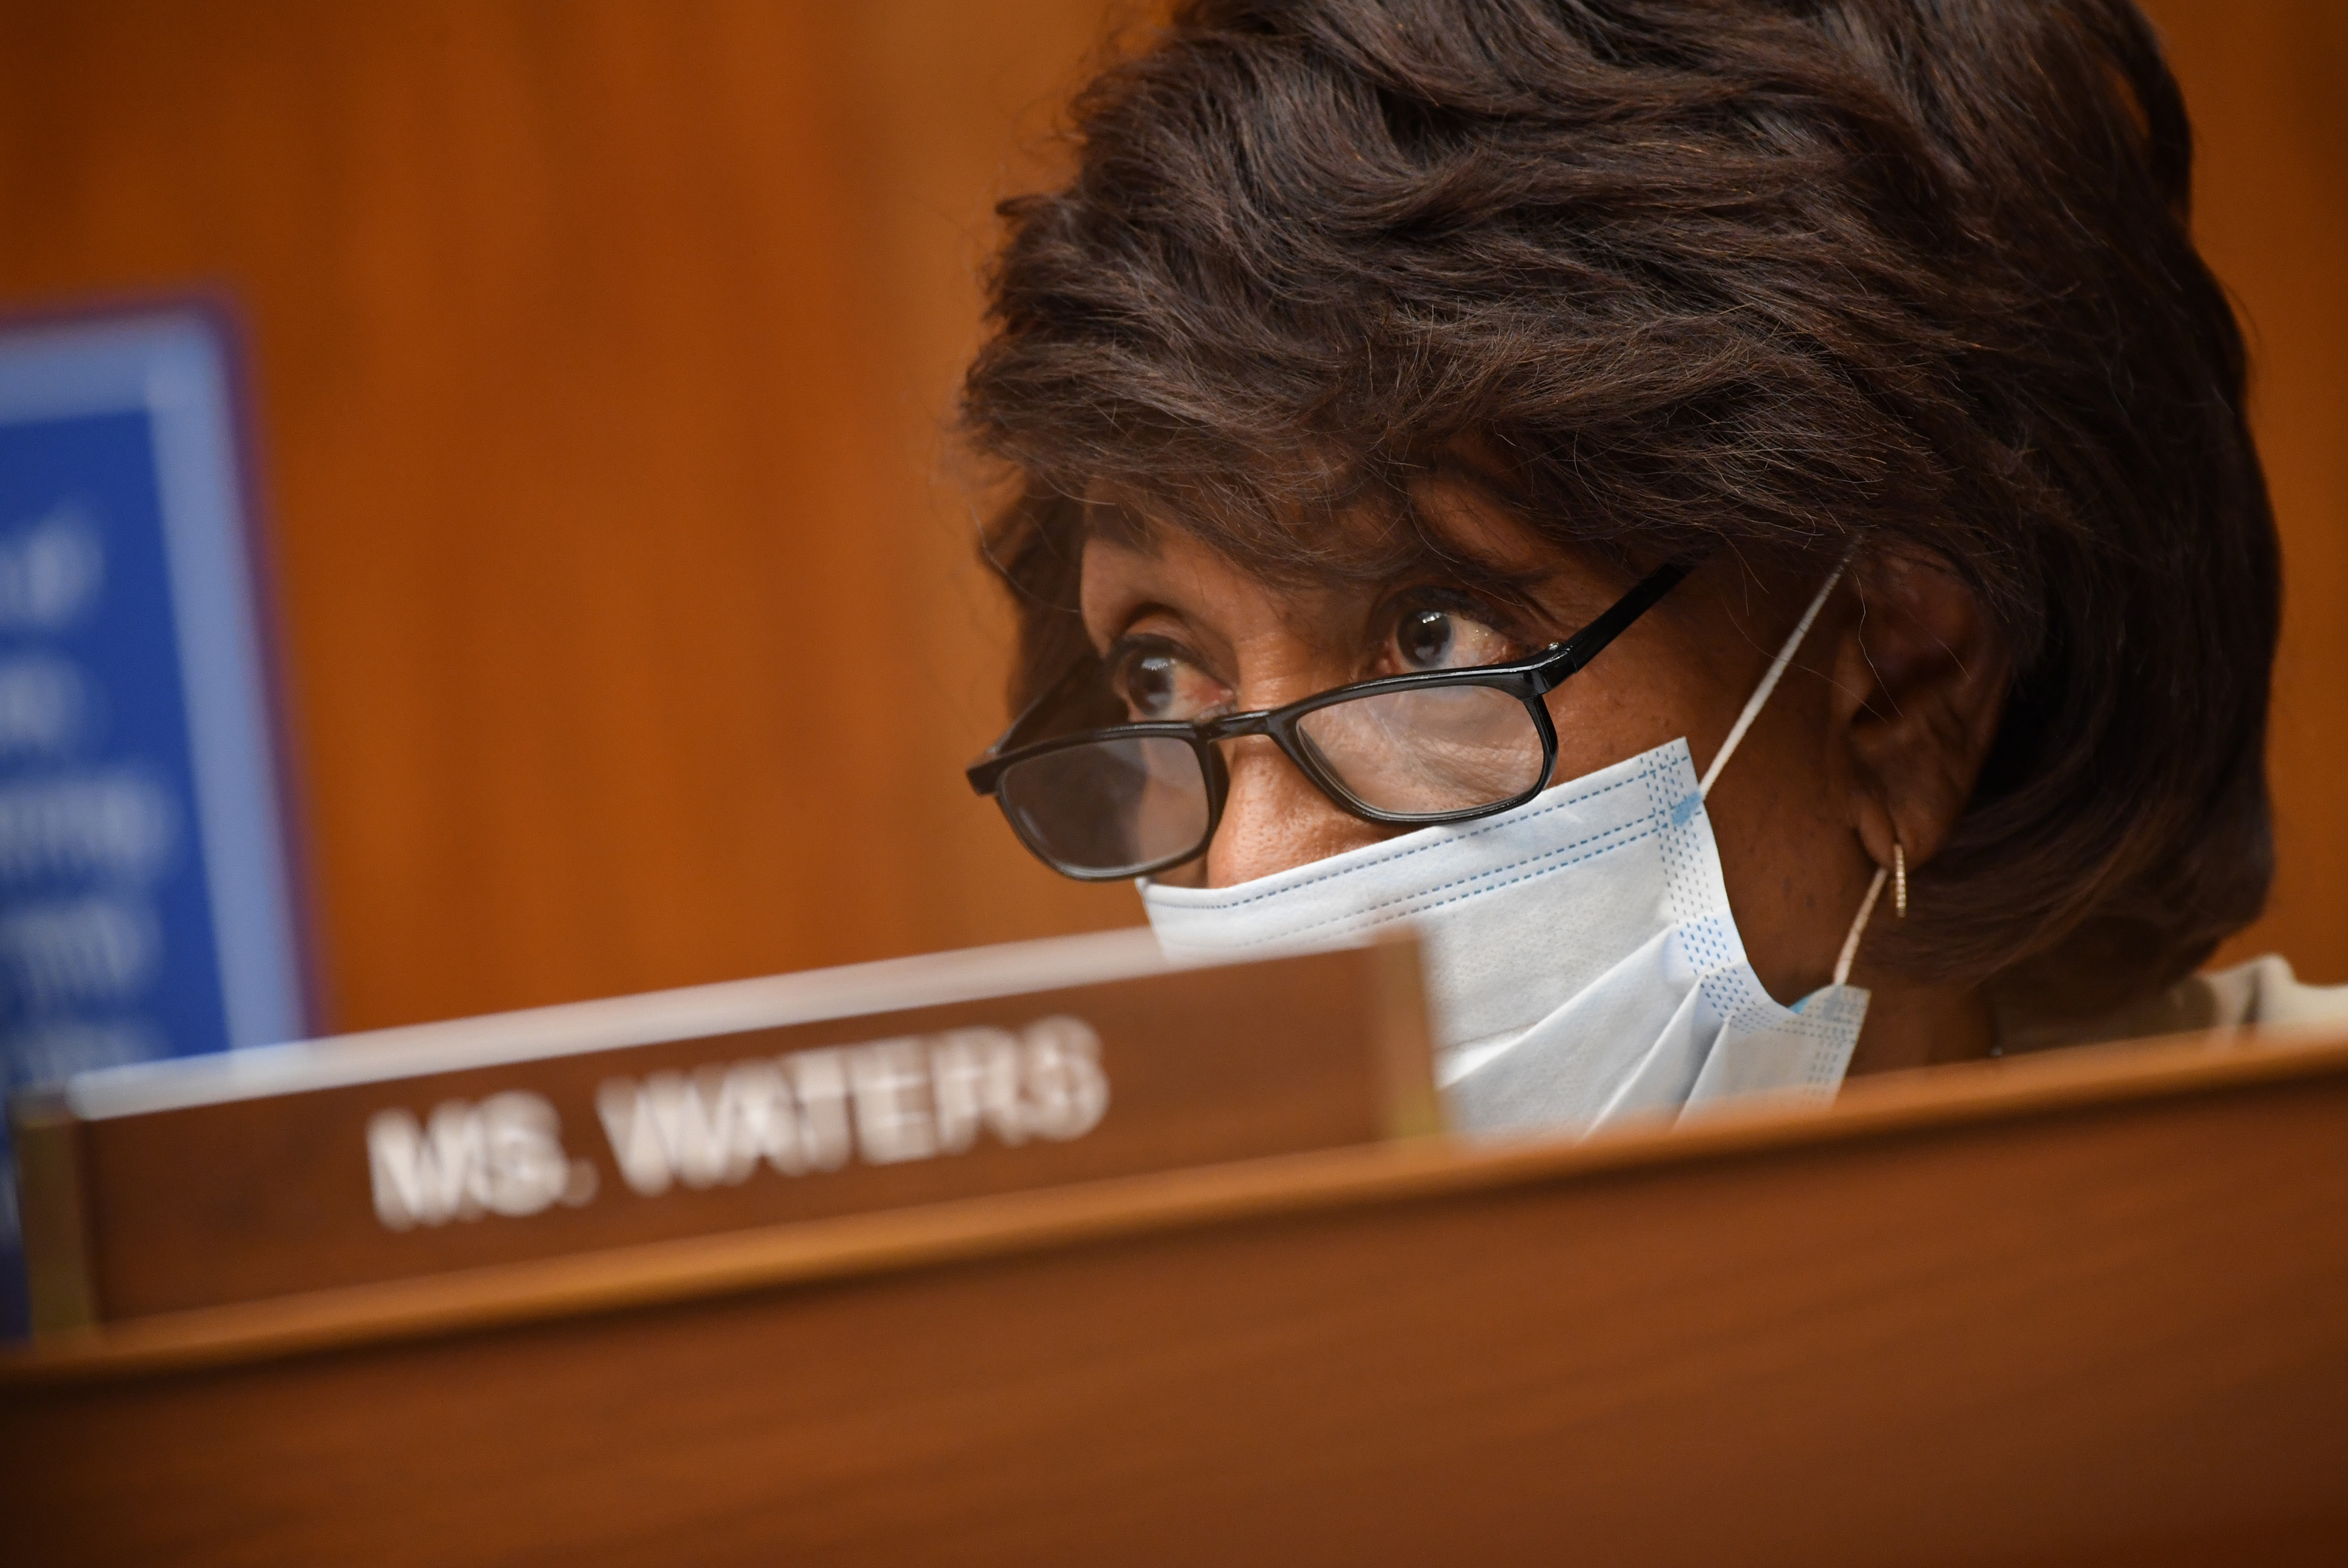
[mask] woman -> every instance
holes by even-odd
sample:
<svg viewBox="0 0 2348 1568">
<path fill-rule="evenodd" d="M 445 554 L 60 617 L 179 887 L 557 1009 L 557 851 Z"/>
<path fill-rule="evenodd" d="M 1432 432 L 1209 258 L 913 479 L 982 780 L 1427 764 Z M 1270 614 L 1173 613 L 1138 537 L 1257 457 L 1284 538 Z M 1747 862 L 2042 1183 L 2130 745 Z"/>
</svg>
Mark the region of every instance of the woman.
<svg viewBox="0 0 2348 1568">
<path fill-rule="evenodd" d="M 1062 190 L 1008 203 L 987 343 L 968 376 L 966 427 L 1023 481 L 987 543 L 1021 610 L 1020 721 L 973 773 L 1033 849 L 1070 875 L 1139 876 L 1152 923 L 1175 950 L 1226 950 L 1353 938 L 1407 921 L 1426 941 L 1443 1080 L 1464 1125 L 1578 1128 L 1765 1088 L 1829 1094 L 1842 1075 L 2326 1005 L 2279 966 L 2186 979 L 2262 903 L 2271 861 L 2261 751 L 2279 598 L 2276 536 L 2244 411 L 2240 335 L 2188 232 L 2189 132 L 2177 86 L 2128 0 L 1192 0 L 1143 53 L 1111 67 L 1077 99 L 1076 172 Z"/>
</svg>

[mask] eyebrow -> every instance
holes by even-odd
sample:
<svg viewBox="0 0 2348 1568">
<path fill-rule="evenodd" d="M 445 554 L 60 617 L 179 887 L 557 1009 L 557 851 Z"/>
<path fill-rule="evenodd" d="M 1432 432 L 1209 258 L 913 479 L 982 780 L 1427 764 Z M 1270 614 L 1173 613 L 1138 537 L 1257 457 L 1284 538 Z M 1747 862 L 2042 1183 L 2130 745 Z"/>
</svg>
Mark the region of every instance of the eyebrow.
<svg viewBox="0 0 2348 1568">
<path fill-rule="evenodd" d="M 1433 569 L 1464 586 L 1525 602 L 1534 587 L 1563 572 L 1569 564 L 1551 542 L 1536 538 L 1536 551 L 1545 548 L 1553 558 L 1545 563 L 1509 567 L 1462 543 L 1438 523 L 1416 495 L 1405 491 L 1402 500 L 1403 515 L 1416 541 L 1417 549 L 1389 575 L 1389 581 Z M 1474 467 L 1452 461 L 1434 469 L 1438 476 L 1466 483 L 1511 521 L 1526 527 L 1521 510 Z"/>
<path fill-rule="evenodd" d="M 1514 601 L 1529 602 L 1533 588 L 1560 573 L 1560 567 L 1509 570 L 1476 555 L 1430 546 L 1391 573 L 1386 580 L 1392 584 L 1426 573 L 1436 574 L 1459 585 Z"/>
</svg>

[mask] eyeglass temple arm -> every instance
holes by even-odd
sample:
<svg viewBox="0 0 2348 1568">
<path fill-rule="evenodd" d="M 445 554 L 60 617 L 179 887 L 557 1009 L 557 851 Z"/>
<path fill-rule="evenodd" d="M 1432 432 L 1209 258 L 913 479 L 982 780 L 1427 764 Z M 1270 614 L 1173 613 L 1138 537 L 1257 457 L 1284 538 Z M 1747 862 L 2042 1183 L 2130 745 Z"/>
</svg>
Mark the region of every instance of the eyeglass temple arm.
<svg viewBox="0 0 2348 1568">
<path fill-rule="evenodd" d="M 1548 690 L 1579 671 L 1694 569 L 1694 562 L 1673 561 L 1653 570 L 1604 612 L 1558 645 L 1540 671 Z"/>
</svg>

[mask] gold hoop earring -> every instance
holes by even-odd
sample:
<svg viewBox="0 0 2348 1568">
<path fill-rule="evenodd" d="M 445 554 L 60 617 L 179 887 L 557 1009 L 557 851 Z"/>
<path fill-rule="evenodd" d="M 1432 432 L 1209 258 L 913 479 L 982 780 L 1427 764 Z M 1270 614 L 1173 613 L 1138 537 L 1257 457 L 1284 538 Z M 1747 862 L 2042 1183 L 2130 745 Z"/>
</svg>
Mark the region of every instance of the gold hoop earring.
<svg viewBox="0 0 2348 1568">
<path fill-rule="evenodd" d="M 1904 846 L 1895 838 L 1895 860 L 1894 877 L 1895 910 L 1898 917 L 1904 919 L 1908 912 L 1907 877 L 1904 858 Z"/>
</svg>

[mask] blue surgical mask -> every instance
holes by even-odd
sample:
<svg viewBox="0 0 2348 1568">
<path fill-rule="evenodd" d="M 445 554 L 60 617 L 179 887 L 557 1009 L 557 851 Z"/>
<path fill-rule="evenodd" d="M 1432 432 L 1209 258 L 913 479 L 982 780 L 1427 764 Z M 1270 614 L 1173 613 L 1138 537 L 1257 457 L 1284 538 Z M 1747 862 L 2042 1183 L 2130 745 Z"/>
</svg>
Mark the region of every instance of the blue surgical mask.
<svg viewBox="0 0 2348 1568">
<path fill-rule="evenodd" d="M 1749 700 L 1705 778 L 1699 781 L 1684 738 L 1549 789 L 1524 805 L 1487 819 L 1426 829 L 1235 886 L 1200 890 L 1141 882 L 1148 919 L 1169 954 L 1201 955 L 1346 944 L 1406 923 L 1422 941 L 1437 1047 L 1437 1072 L 1453 1126 L 1466 1130 L 1584 1131 L 1764 1094 L 1814 1100 L 1831 1099 L 1849 1065 L 1869 995 L 1847 984 L 1850 961 L 1883 881 L 1879 872 L 1846 939 L 1832 984 L 1788 1007 L 1771 998 L 1754 972 L 1730 909 L 1704 797 L 1780 678 L 1840 573 L 1822 588 Z"/>
</svg>

